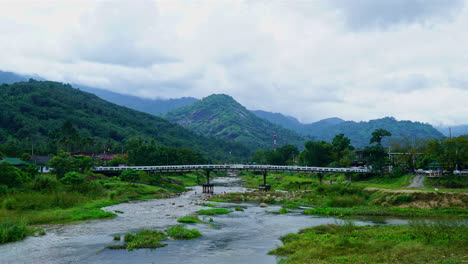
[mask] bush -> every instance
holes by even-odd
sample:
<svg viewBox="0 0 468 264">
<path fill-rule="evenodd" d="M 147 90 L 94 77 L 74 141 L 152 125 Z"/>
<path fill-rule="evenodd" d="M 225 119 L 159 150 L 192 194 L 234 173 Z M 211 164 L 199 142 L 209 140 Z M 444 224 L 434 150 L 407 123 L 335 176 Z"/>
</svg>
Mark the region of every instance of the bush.
<svg viewBox="0 0 468 264">
<path fill-rule="evenodd" d="M 50 190 L 48 191 L 55 189 L 58 183 L 56 179 L 51 177 L 47 175 L 39 174 L 41 175 L 37 175 L 32 182 L 31 187 L 32 190 L 40 190 L 38 191 L 46 190 Z"/>
<path fill-rule="evenodd" d="M 16 200 L 13 198 L 6 198 L 8 199 L 3 200 L 2 205 L 3 208 L 7 210 L 14 210 L 16 207 Z"/>
<path fill-rule="evenodd" d="M 394 167 L 392 171 L 390 175 L 389 174 L 390 178 L 399 178 L 406 174 L 405 173 L 403 169 L 403 168 L 398 167 Z"/>
<path fill-rule="evenodd" d="M 28 230 L 27 226 L 26 221 L 22 220 L 18 220 L 14 221 L 9 219 L 3 222 L 0 222 L 0 244 L 10 242 L 17 241 L 22 239 L 28 235 Z"/>
<path fill-rule="evenodd" d="M 135 235 L 131 233 L 126 233 L 124 236 L 124 241 L 127 242 L 131 242 L 135 239 Z"/>
<path fill-rule="evenodd" d="M 123 181 L 131 182 L 135 182 L 139 177 L 138 172 L 132 169 L 125 169 L 121 174 L 120 179 Z"/>
<path fill-rule="evenodd" d="M 83 183 L 84 183 L 84 176 L 81 174 L 77 172 L 69 172 L 64 175 L 64 177 L 60 181 L 66 184 L 70 184 L 74 186 L 77 186 Z"/>
<path fill-rule="evenodd" d="M 2 195 L 6 195 L 8 192 L 8 186 L 4 185 L 5 184 L 0 184 L 0 196 Z"/>
<path fill-rule="evenodd" d="M 188 240 L 197 238 L 201 236 L 201 234 L 199 230 L 193 229 L 192 230 L 186 229 L 182 226 L 180 225 L 176 225 L 178 226 L 173 226 L 167 229 L 166 232 L 171 238 L 178 240 Z"/>
<path fill-rule="evenodd" d="M 279 211 L 279 214 L 287 214 L 288 212 L 289 211 L 285 208 L 281 208 Z"/>
</svg>

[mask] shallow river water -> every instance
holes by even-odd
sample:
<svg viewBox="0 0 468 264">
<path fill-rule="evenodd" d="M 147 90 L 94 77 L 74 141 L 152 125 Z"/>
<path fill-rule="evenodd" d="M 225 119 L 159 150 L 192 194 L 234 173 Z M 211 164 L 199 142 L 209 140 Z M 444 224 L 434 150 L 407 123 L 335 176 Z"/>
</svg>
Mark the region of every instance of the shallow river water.
<svg viewBox="0 0 468 264">
<path fill-rule="evenodd" d="M 165 241 L 169 246 L 155 249 L 143 249 L 131 251 L 103 249 L 107 246 L 122 243 L 112 239 L 114 235 L 123 235 L 128 232 L 133 232 L 143 229 L 153 229 L 164 230 L 170 226 L 178 224 L 176 219 L 206 208 L 195 204 L 203 202 L 204 197 L 201 193 L 201 187 L 198 186 L 178 197 L 174 198 L 131 202 L 103 208 L 103 210 L 112 212 L 116 210 L 125 212 L 112 219 L 87 221 L 71 224 L 43 226 L 47 234 L 42 237 L 29 237 L 25 240 L 0 246 L 0 263 L 156 263 L 202 263 L 206 264 L 237 263 L 271 264 L 276 262 L 276 257 L 267 255 L 268 251 L 281 244 L 278 237 L 307 227 L 340 221 L 334 218 L 304 215 L 301 210 L 283 215 L 269 213 L 266 211 L 278 211 L 281 207 L 277 205 L 261 208 L 256 203 L 219 203 L 218 207 L 231 208 L 238 206 L 244 207 L 244 211 L 236 211 L 227 215 L 213 216 L 213 224 L 220 228 L 214 228 L 204 224 L 191 225 L 188 227 L 202 231 L 202 237 L 191 241 Z M 238 178 L 218 178 L 213 181 L 215 185 L 215 193 L 247 191 L 239 183 Z M 403 224 L 407 221 L 386 219 L 378 224 Z M 360 225 L 372 225 L 377 223 L 370 220 L 359 220 L 354 223 Z"/>
</svg>

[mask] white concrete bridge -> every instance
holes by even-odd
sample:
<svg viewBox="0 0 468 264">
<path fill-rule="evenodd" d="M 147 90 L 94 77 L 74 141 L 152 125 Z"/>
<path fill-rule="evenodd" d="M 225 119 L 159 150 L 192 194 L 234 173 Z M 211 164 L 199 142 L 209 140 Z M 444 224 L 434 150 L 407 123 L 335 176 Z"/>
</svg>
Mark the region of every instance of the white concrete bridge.
<svg viewBox="0 0 468 264">
<path fill-rule="evenodd" d="M 210 178 L 209 176 L 211 171 L 249 171 L 262 172 L 264 185 L 259 185 L 259 189 L 267 191 L 271 190 L 271 186 L 266 184 L 266 176 L 268 172 L 291 172 L 314 173 L 318 174 L 320 179 L 324 173 L 370 173 L 370 170 L 357 168 L 339 168 L 319 167 L 297 166 L 260 165 L 229 164 L 219 165 L 207 164 L 205 165 L 188 165 L 144 166 L 129 166 L 107 167 L 95 167 L 93 172 L 106 172 L 119 171 L 131 169 L 139 171 L 144 171 L 156 173 L 171 172 L 184 172 L 205 171 L 207 176 L 207 183 L 203 185 L 203 193 L 213 193 L 214 185 L 210 183 Z"/>
</svg>

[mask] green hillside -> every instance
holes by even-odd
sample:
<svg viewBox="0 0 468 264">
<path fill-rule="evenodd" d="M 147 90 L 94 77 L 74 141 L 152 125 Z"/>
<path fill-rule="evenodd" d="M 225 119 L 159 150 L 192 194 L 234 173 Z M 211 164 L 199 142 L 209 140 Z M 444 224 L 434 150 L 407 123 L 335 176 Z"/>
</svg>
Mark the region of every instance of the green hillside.
<svg viewBox="0 0 468 264">
<path fill-rule="evenodd" d="M 34 142 L 36 152 L 47 154 L 54 152 L 53 145 L 61 135 L 75 129 L 81 140 L 86 140 L 87 144 L 80 144 L 80 149 L 70 149 L 70 151 L 87 151 L 91 150 L 103 152 L 106 148 L 120 151 L 124 143 L 130 138 L 141 138 L 145 140 L 155 140 L 157 144 L 174 147 L 191 149 L 200 153 L 205 157 L 218 161 L 225 161 L 230 158 L 240 160 L 249 155 L 249 150 L 241 145 L 198 135 L 182 127 L 155 116 L 140 112 L 105 101 L 96 96 L 71 87 L 70 85 L 47 81 L 42 82 L 32 80 L 13 84 L 4 84 L 0 86 L 0 97 L 3 101 L 0 105 L 0 144 L 30 146 Z M 70 122 L 73 128 L 63 126 Z"/>
<path fill-rule="evenodd" d="M 404 136 L 412 136 L 418 139 L 427 138 L 441 138 L 443 135 L 430 125 L 418 122 L 406 121 L 398 121 L 392 117 L 386 117 L 380 119 L 372 120 L 365 122 L 357 122 L 349 121 L 325 124 L 318 122 L 309 125 L 305 125 L 307 133 L 319 140 L 332 141 L 335 135 L 342 133 L 347 137 L 351 139 L 351 144 L 358 148 L 362 148 L 368 144 L 374 130 L 381 128 L 386 130 L 392 133 L 392 137 L 387 137 L 382 144 L 387 145 L 390 140 Z"/>
<path fill-rule="evenodd" d="M 306 139 L 295 132 L 269 122 L 263 119 L 258 117 L 241 105 L 228 95 L 221 94 L 219 95 L 212 95 L 198 101 L 191 105 L 168 112 L 164 117 L 168 120 L 174 122 L 200 134 L 227 140 L 237 142 L 249 147 L 251 150 L 262 149 L 273 149 L 273 137 L 276 133 L 278 147 L 284 145 L 291 144 L 303 148 Z"/>
</svg>

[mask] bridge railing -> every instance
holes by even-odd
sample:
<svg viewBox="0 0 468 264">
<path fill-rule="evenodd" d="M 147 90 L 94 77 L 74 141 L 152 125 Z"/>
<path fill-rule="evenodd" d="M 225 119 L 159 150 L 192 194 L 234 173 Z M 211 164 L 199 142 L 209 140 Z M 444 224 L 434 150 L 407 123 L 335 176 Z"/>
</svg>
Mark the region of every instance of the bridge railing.
<svg viewBox="0 0 468 264">
<path fill-rule="evenodd" d="M 233 164 L 217 165 L 208 164 L 204 165 L 178 165 L 156 166 L 130 166 L 108 167 L 95 167 L 93 171 L 117 171 L 129 169 L 148 171 L 160 171 L 164 172 L 175 171 L 196 171 L 208 169 L 215 170 L 233 170 L 260 171 L 281 171 L 304 172 L 308 173 L 321 172 L 329 172 L 333 173 L 340 172 L 350 172 L 367 173 L 371 172 L 367 169 L 353 168 L 340 168 L 318 167 L 296 166 L 289 166 L 267 165 L 255 165 Z"/>
</svg>

